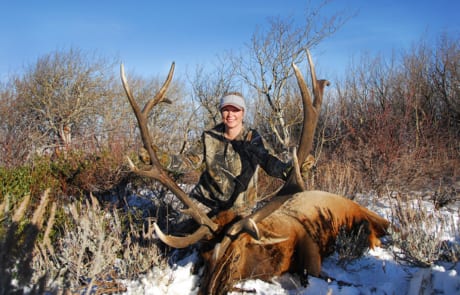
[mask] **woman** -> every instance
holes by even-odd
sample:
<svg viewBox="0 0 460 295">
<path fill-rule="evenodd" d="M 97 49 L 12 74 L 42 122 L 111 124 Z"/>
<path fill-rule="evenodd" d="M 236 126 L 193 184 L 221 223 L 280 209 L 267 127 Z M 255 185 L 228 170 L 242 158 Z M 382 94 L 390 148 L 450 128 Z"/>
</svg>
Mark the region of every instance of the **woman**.
<svg viewBox="0 0 460 295">
<path fill-rule="evenodd" d="M 204 160 L 206 167 L 198 183 L 189 195 L 211 209 L 209 215 L 213 216 L 222 210 L 232 208 L 238 211 L 250 210 L 255 203 L 256 193 L 257 170 L 260 165 L 270 176 L 285 179 L 292 165 L 283 162 L 269 152 L 266 147 L 262 138 L 256 130 L 246 128 L 243 122 L 246 106 L 243 96 L 237 92 L 226 93 L 221 99 L 220 106 L 222 122 L 210 130 L 204 132 L 202 137 L 204 149 Z"/>
</svg>

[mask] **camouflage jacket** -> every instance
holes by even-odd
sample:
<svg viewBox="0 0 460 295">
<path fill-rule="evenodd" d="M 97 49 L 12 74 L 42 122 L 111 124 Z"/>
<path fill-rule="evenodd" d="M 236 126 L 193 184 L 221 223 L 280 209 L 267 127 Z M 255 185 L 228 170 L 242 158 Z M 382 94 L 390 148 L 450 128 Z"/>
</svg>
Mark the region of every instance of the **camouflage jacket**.
<svg viewBox="0 0 460 295">
<path fill-rule="evenodd" d="M 257 170 L 260 165 L 269 175 L 286 180 L 287 172 L 291 165 L 283 162 L 269 152 L 264 141 L 257 131 L 252 129 L 244 129 L 236 139 L 230 141 L 224 137 L 224 124 L 219 124 L 212 129 L 204 132 L 202 136 L 204 151 L 203 160 L 205 164 L 206 168 L 202 174 L 198 183 L 192 191 L 190 195 L 211 209 L 215 213 L 232 207 L 244 209 L 251 208 L 255 203 L 256 198 Z"/>
</svg>

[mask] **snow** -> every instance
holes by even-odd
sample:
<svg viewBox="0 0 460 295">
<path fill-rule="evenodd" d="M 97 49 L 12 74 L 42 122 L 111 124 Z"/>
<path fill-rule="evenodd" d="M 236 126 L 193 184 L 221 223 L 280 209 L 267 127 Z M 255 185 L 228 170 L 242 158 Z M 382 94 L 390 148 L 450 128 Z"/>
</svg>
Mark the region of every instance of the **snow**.
<svg viewBox="0 0 460 295">
<path fill-rule="evenodd" d="M 391 247 L 376 248 L 365 253 L 361 258 L 353 260 L 343 265 L 335 254 L 325 259 L 322 264 L 323 278 L 309 276 L 307 285 L 302 286 L 301 281 L 295 275 L 287 274 L 273 279 L 269 282 L 258 280 L 249 280 L 238 283 L 235 287 L 245 291 L 232 292 L 233 295 L 242 294 L 274 294 L 319 295 L 340 294 L 344 295 L 387 294 L 406 294 L 410 295 L 429 294 L 460 294 L 460 263 L 447 263 L 439 262 L 427 268 L 418 267 L 407 265 L 397 262 L 394 258 Z M 199 274 L 194 274 L 194 268 L 200 257 L 196 251 L 181 260 L 166 266 L 152 268 L 149 272 L 136 281 L 125 281 L 121 282 L 127 287 L 126 295 L 143 294 L 197 294 L 200 279 Z M 389 216 L 390 205 L 386 202 L 377 201 L 367 207 L 384 216 Z M 451 213 L 452 220 L 456 220 L 459 215 L 457 210 L 443 210 L 443 214 Z M 456 235 L 457 231 L 453 230 L 451 236 L 447 236 L 448 240 L 454 241 L 458 239 Z"/>
<path fill-rule="evenodd" d="M 309 276 L 307 286 L 301 286 L 300 281 L 295 276 L 288 274 L 278 278 L 274 278 L 271 283 L 258 280 L 250 280 L 237 284 L 236 287 L 254 294 L 266 295 L 273 294 L 305 295 L 340 294 L 344 295 L 385 294 L 406 294 L 410 295 L 421 294 L 460 294 L 460 264 L 447 263 L 443 265 L 434 265 L 429 268 L 421 268 L 401 265 L 395 262 L 391 253 L 387 249 L 375 248 L 362 257 L 351 262 L 345 267 L 339 266 L 337 258 L 333 255 L 323 261 L 323 272 L 333 279 L 325 279 Z M 198 258 L 198 254 L 195 252 L 171 267 L 153 269 L 138 281 L 123 281 L 128 290 L 123 294 L 165 294 L 172 295 L 197 294 L 198 290 L 199 276 L 191 274 L 194 263 Z M 233 295 L 244 294 L 243 292 L 232 292 Z"/>
<path fill-rule="evenodd" d="M 194 264 L 198 259 L 198 252 L 193 252 L 193 253 L 172 266 L 160 267 L 155 267 L 138 281 L 133 281 L 123 282 L 128 291 L 123 294 L 164 294 L 173 295 L 196 294 L 198 291 L 199 276 L 191 274 Z"/>
</svg>

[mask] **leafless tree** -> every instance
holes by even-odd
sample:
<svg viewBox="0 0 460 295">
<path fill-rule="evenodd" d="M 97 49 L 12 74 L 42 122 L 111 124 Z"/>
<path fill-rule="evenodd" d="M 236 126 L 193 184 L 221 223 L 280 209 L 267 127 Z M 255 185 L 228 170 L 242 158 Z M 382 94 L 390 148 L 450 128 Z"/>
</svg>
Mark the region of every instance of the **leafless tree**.
<svg viewBox="0 0 460 295">
<path fill-rule="evenodd" d="M 293 146 L 291 131 L 292 123 L 287 118 L 286 110 L 291 106 L 286 106 L 286 101 L 293 99 L 288 96 L 293 94 L 285 87 L 293 74 L 291 63 L 301 64 L 305 61 L 305 57 L 302 53 L 306 49 L 311 49 L 325 39 L 336 32 L 348 19 L 342 12 L 326 16 L 323 13 L 330 1 L 326 0 L 315 7 L 308 3 L 305 12 L 305 19 L 300 23 L 291 18 L 269 18 L 267 29 L 259 29 L 252 36 L 251 40 L 246 49 L 241 55 L 233 55 L 232 61 L 236 65 L 238 73 L 245 82 L 255 91 L 257 96 L 262 97 L 268 104 L 270 109 L 269 113 L 259 114 L 265 117 L 261 121 L 268 122 L 272 131 L 276 136 L 277 141 L 284 147 Z"/>
<path fill-rule="evenodd" d="M 199 107 L 197 114 L 204 123 L 202 127 L 205 129 L 210 128 L 220 122 L 219 101 L 220 97 L 226 92 L 231 91 L 237 91 L 240 89 L 235 89 L 234 79 L 235 75 L 235 70 L 226 58 L 219 60 L 217 65 L 215 65 L 212 72 L 205 70 L 203 66 L 197 66 L 193 75 L 189 78 L 192 90 L 192 99 L 198 103 Z"/>
<path fill-rule="evenodd" d="M 84 144 L 84 139 L 91 138 L 101 129 L 105 108 L 108 102 L 116 96 L 111 85 L 113 80 L 112 69 L 114 64 L 101 57 L 91 56 L 73 48 L 67 51 L 57 51 L 39 58 L 36 63 L 27 69 L 22 77 L 14 77 L 15 103 L 16 107 L 11 110 L 17 114 L 20 126 L 29 126 L 31 132 L 23 133 L 34 146 L 31 150 L 41 152 L 48 148 L 71 148 L 75 137 L 79 138 L 78 144 Z"/>
<path fill-rule="evenodd" d="M 22 118 L 19 112 L 13 111 L 18 108 L 17 103 L 15 99 L 16 95 L 13 87 L 11 81 L 2 84 L 0 90 L 0 117 L 2 118 L 0 121 L 0 153 L 3 155 L 0 158 L 0 166 L 7 166 L 5 167 L 14 166 L 20 164 L 27 158 L 29 141 L 21 136 L 25 132 L 30 132 L 31 127 Z"/>
</svg>

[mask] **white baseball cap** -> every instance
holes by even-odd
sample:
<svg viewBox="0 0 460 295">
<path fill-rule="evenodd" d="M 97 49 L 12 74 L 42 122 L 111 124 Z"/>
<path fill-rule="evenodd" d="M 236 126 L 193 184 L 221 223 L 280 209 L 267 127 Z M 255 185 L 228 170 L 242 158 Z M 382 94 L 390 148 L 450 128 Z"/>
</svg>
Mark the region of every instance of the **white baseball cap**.
<svg viewBox="0 0 460 295">
<path fill-rule="evenodd" d="M 227 94 L 222 97 L 220 101 L 220 105 L 219 109 L 222 110 L 222 108 L 228 105 L 234 106 L 235 107 L 241 110 L 245 110 L 246 108 L 245 102 L 244 98 L 240 95 L 235 93 L 230 93 L 232 94 Z"/>
</svg>

